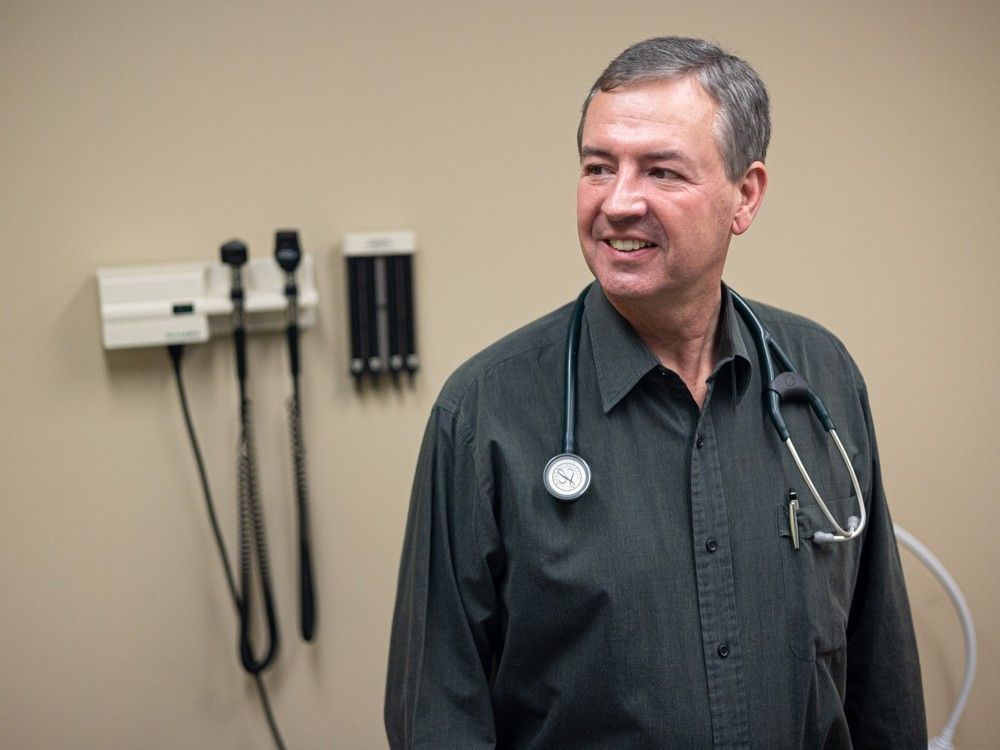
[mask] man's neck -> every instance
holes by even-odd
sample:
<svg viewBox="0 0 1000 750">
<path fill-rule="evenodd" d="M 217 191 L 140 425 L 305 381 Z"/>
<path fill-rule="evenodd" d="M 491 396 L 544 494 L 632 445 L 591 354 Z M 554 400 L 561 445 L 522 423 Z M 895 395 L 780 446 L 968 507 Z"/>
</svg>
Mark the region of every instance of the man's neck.
<svg viewBox="0 0 1000 750">
<path fill-rule="evenodd" d="M 610 300 L 612 304 L 628 322 L 662 365 L 678 374 L 685 383 L 699 408 L 703 407 L 708 391 L 707 381 L 717 360 L 719 326 L 721 315 L 721 285 L 716 285 L 713 292 L 665 301 Z"/>
</svg>

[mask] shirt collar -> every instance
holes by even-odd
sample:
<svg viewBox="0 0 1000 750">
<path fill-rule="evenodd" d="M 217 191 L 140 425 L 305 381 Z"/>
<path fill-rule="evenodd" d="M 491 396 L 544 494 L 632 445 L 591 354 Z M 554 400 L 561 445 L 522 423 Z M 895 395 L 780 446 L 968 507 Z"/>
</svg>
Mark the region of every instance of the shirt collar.
<svg viewBox="0 0 1000 750">
<path fill-rule="evenodd" d="M 599 284 L 594 282 L 587 294 L 585 312 L 603 409 L 607 414 L 649 372 L 659 366 L 659 362 L 628 323 L 610 303 Z M 728 287 L 723 283 L 721 334 L 718 358 L 711 378 L 715 378 L 727 363 L 731 362 L 733 393 L 735 401 L 740 401 L 749 383 L 752 365 Z"/>
</svg>

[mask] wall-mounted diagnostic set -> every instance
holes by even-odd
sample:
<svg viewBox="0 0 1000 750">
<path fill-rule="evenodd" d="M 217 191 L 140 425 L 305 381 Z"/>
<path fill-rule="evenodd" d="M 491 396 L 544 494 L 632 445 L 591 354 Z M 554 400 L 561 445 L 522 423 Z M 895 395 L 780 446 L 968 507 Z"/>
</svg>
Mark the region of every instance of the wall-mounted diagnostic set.
<svg viewBox="0 0 1000 750">
<path fill-rule="evenodd" d="M 231 332 L 233 305 L 230 295 L 231 272 L 223 262 L 198 261 L 183 263 L 98 268 L 97 275 L 104 348 L 111 349 L 206 342 L 211 336 Z M 245 325 L 249 331 L 280 330 L 286 325 L 287 298 L 284 292 L 285 272 L 272 258 L 248 258 L 241 273 Z M 304 328 L 315 325 L 318 299 L 312 255 L 304 255 L 297 271 L 298 289 L 296 298 L 297 325 Z"/>
<path fill-rule="evenodd" d="M 185 421 L 196 460 L 210 520 L 238 621 L 238 652 L 242 666 L 255 680 L 275 744 L 284 748 L 260 674 L 271 664 L 279 648 L 280 634 L 267 549 L 264 510 L 261 499 L 251 405 L 248 393 L 248 332 L 285 330 L 292 390 L 288 400 L 289 435 L 294 471 L 293 482 L 298 519 L 299 621 L 301 636 L 307 641 L 314 640 L 316 613 L 300 387 L 299 328 L 315 325 L 318 301 L 312 257 L 301 253 L 297 231 L 280 229 L 275 236 L 274 259 L 252 259 L 244 242 L 235 239 L 221 245 L 219 262 L 206 262 L 106 268 L 97 271 L 104 347 L 110 349 L 166 345 L 170 353 Z M 207 341 L 212 335 L 228 333 L 232 338 L 238 384 L 239 439 L 237 449 L 238 577 L 234 575 L 216 514 L 181 375 L 183 345 Z M 255 649 L 251 623 L 259 620 L 266 626 L 266 641 Z M 254 617 L 254 607 L 262 608 L 260 617 Z"/>
<path fill-rule="evenodd" d="M 136 266 L 105 267 L 97 271 L 103 347 L 107 349 L 164 346 L 169 350 L 182 410 L 197 465 L 208 515 L 238 621 L 237 641 L 240 663 L 254 680 L 276 747 L 284 747 L 261 676 L 279 652 L 280 636 L 258 473 L 257 448 L 248 388 L 250 333 L 285 330 L 292 390 L 287 402 L 294 496 L 298 522 L 299 628 L 304 641 L 314 640 L 317 614 L 300 390 L 300 330 L 317 324 L 318 297 L 313 257 L 301 251 L 297 231 L 281 229 L 275 233 L 274 258 L 251 258 L 246 243 L 235 239 L 221 244 L 218 260 Z M 348 369 L 357 386 L 412 378 L 419 367 L 414 322 L 413 259 L 416 243 L 413 231 L 345 235 L 342 248 L 346 261 L 349 308 L 351 356 Z M 236 450 L 238 541 L 237 566 L 232 566 L 221 530 L 186 397 L 181 365 L 185 345 L 202 343 L 222 334 L 231 338 L 238 384 L 239 439 Z M 255 644 L 253 634 L 256 625 L 263 625 L 262 639 Z"/>
</svg>

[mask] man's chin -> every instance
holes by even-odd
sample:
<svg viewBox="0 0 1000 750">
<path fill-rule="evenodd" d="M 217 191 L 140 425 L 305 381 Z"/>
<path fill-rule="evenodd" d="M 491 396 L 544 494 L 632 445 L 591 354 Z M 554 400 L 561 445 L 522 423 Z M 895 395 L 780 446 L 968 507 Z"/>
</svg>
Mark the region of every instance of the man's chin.
<svg viewBox="0 0 1000 750">
<path fill-rule="evenodd" d="M 591 269 L 592 272 L 607 296 L 629 300 L 639 301 L 655 297 L 660 292 L 659 285 L 652 283 L 648 274 L 640 274 L 609 270 L 605 268 Z"/>
</svg>

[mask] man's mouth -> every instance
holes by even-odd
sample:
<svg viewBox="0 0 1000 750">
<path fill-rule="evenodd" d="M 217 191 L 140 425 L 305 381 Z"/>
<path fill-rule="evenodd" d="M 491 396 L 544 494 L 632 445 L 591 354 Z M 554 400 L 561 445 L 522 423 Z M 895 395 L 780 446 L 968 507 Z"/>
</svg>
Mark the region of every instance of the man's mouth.
<svg viewBox="0 0 1000 750">
<path fill-rule="evenodd" d="M 653 247 L 654 243 L 641 240 L 623 239 L 609 239 L 604 241 L 617 251 L 624 252 L 633 252 L 637 250 L 649 247 Z"/>
</svg>

